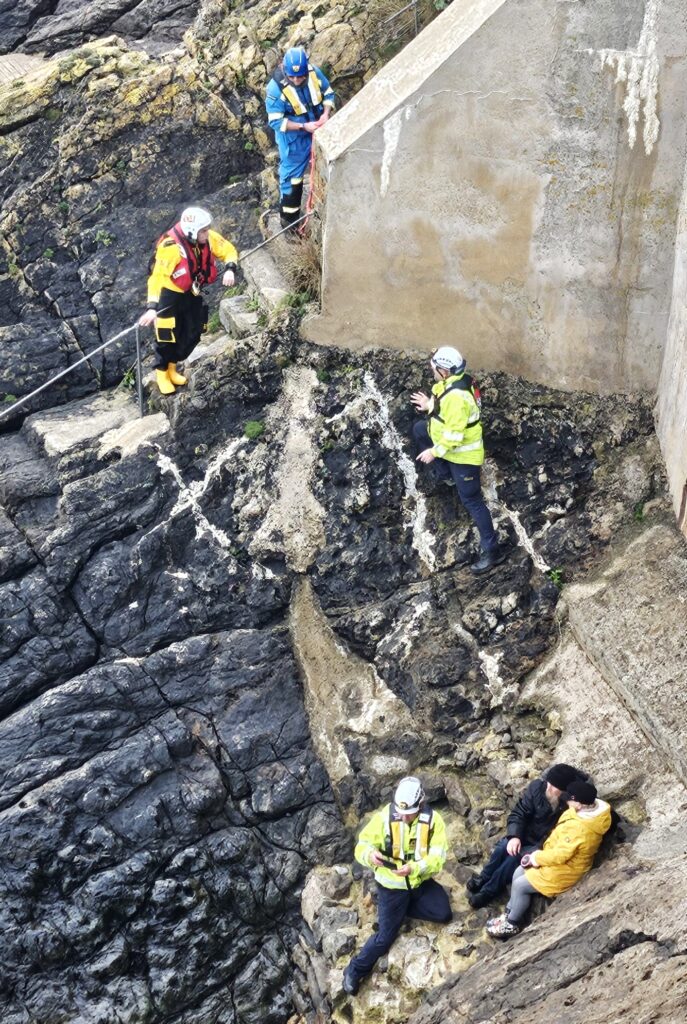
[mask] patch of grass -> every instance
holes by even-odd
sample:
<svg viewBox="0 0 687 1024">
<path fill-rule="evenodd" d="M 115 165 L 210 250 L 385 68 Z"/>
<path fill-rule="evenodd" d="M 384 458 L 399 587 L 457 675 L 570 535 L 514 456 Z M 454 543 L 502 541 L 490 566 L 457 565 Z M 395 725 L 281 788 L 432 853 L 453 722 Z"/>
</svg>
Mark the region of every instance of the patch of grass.
<svg viewBox="0 0 687 1024">
<path fill-rule="evenodd" d="M 229 298 L 234 297 L 240 295 L 244 293 L 246 286 L 244 281 L 238 284 L 225 289 L 223 296 L 223 298 Z"/>
<path fill-rule="evenodd" d="M 633 519 L 637 522 L 643 522 L 645 518 L 645 507 L 643 502 L 637 502 L 633 508 Z"/>
<path fill-rule="evenodd" d="M 56 107 L 48 107 L 44 114 L 45 119 L 52 123 L 56 122 L 60 118 L 62 113 L 60 109 Z"/>
<path fill-rule="evenodd" d="M 242 181 L 244 176 L 239 174 L 231 175 L 228 179 L 228 184 L 231 185 L 238 183 Z"/>
<path fill-rule="evenodd" d="M 136 377 L 134 368 L 130 367 L 125 373 L 122 378 L 121 382 L 121 386 L 131 390 L 135 387 L 136 383 Z"/>
<path fill-rule="evenodd" d="M 42 258 L 47 260 L 51 260 L 54 255 L 54 251 L 51 247 L 47 247 L 42 254 Z"/>
<path fill-rule="evenodd" d="M 243 147 L 244 151 L 249 152 L 254 150 L 255 148 L 255 143 L 249 140 L 245 142 Z"/>
<path fill-rule="evenodd" d="M 12 404 L 17 400 L 17 396 L 13 394 L 8 393 L 3 396 L 3 404 Z"/>
<path fill-rule="evenodd" d="M 61 213 L 66 214 L 69 212 L 69 205 L 67 201 L 63 199 L 58 202 L 58 209 Z"/>
<path fill-rule="evenodd" d="M 218 332 L 221 328 L 221 322 L 219 312 L 220 311 L 216 310 L 208 317 L 207 329 L 209 333 L 214 333 Z"/>
<path fill-rule="evenodd" d="M 321 369 L 317 369 L 316 374 L 318 381 L 325 384 L 329 383 L 331 380 L 331 376 L 330 372 L 325 369 L 319 368 Z"/>
<path fill-rule="evenodd" d="M 97 229 L 95 236 L 95 243 L 101 244 L 105 247 L 111 246 L 114 240 L 114 236 L 111 233 L 104 229 Z"/>
<path fill-rule="evenodd" d="M 312 300 L 310 293 L 306 291 L 303 292 L 289 293 L 278 303 L 278 308 L 290 308 L 299 310 L 303 310 L 308 303 Z"/>
<path fill-rule="evenodd" d="M 549 570 L 547 574 L 549 578 L 560 591 L 562 589 L 564 582 L 564 570 L 558 566 Z"/>
<path fill-rule="evenodd" d="M 248 439 L 253 441 L 258 439 L 264 433 L 265 427 L 263 421 L 249 420 L 244 424 L 244 434 Z"/>
<path fill-rule="evenodd" d="M 321 266 L 322 258 L 320 237 L 312 232 L 304 237 L 298 245 L 290 246 L 283 259 L 287 276 L 294 284 L 298 293 L 308 293 L 309 297 L 308 301 L 314 299 L 319 295 L 321 283 Z"/>
<path fill-rule="evenodd" d="M 261 310 L 261 305 L 259 297 L 256 295 L 251 295 L 246 304 L 246 311 L 256 312 Z"/>
<path fill-rule="evenodd" d="M 332 438 L 328 438 L 321 446 L 320 450 L 324 455 L 336 447 L 336 443 Z"/>
<path fill-rule="evenodd" d="M 267 327 L 269 322 L 269 318 L 267 312 L 264 310 L 260 310 L 258 314 L 257 321 L 257 326 L 261 328 Z"/>
</svg>

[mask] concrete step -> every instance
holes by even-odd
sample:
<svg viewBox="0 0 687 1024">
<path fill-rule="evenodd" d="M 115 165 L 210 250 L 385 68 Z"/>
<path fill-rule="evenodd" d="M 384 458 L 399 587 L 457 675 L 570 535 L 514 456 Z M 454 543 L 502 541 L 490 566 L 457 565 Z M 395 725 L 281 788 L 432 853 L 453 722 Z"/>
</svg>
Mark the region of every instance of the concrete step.
<svg viewBox="0 0 687 1024">
<path fill-rule="evenodd" d="M 241 260 L 241 265 L 250 289 L 255 292 L 268 309 L 273 309 L 280 305 L 291 290 L 288 280 L 270 252 L 270 247 L 266 247 Z"/>
<path fill-rule="evenodd" d="M 251 296 L 240 294 L 221 300 L 219 307 L 219 314 L 222 325 L 232 338 L 243 338 L 255 333 L 258 329 L 258 311 L 247 307 L 251 302 Z"/>
</svg>

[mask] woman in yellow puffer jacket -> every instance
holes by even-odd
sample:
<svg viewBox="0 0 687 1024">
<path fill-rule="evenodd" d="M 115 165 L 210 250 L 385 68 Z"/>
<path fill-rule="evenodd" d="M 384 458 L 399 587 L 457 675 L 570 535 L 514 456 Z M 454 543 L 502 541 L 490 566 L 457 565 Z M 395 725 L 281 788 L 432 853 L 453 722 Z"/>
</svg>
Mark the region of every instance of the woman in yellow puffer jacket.
<svg viewBox="0 0 687 1024">
<path fill-rule="evenodd" d="M 487 931 L 492 937 L 504 939 L 520 932 L 520 923 L 528 909 L 533 895 L 538 894 L 550 897 L 560 894 L 571 887 L 590 870 L 602 840 L 611 825 L 611 809 L 608 803 L 597 798 L 597 791 L 591 783 L 579 780 L 569 784 L 567 792 L 568 809 L 563 814 L 541 849 L 525 855 L 513 877 L 510 900 L 503 915 L 487 922 Z"/>
</svg>

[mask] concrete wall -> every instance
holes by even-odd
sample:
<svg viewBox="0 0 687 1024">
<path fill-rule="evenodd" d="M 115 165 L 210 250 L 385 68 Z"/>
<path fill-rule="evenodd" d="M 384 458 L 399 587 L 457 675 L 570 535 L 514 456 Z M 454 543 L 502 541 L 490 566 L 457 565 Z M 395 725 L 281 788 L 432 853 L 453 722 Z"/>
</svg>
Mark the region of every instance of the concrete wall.
<svg viewBox="0 0 687 1024">
<path fill-rule="evenodd" d="M 318 133 L 319 171 L 326 184 L 322 311 L 304 327 L 311 340 L 359 347 L 381 345 L 429 350 L 444 342 L 456 344 L 476 368 L 501 369 L 555 386 L 604 392 L 656 389 L 669 315 L 676 221 L 684 169 L 687 95 L 687 6 L 680 0 L 483 0 L 457 0 Z"/>
<path fill-rule="evenodd" d="M 686 168 L 675 251 L 675 265 L 673 287 L 673 297 L 656 409 L 657 431 L 666 464 L 669 485 L 678 522 L 683 533 L 687 536 L 687 166 Z"/>
</svg>

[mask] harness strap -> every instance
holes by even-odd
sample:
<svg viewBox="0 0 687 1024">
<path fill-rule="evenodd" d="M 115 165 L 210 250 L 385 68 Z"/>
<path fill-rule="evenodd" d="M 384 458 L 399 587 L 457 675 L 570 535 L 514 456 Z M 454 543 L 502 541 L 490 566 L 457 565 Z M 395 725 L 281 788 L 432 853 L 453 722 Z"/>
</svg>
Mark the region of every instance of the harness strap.
<svg viewBox="0 0 687 1024">
<path fill-rule="evenodd" d="M 446 422 L 440 414 L 441 404 L 443 400 L 450 392 L 458 390 L 470 392 L 475 401 L 476 411 L 471 414 L 467 422 L 467 426 L 473 426 L 480 422 L 481 416 L 480 404 L 477 394 L 475 394 L 475 387 L 474 378 L 468 374 L 464 374 L 444 390 L 439 398 L 439 410 L 435 413 L 431 413 L 431 417 L 442 423 Z"/>
</svg>

